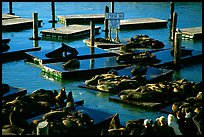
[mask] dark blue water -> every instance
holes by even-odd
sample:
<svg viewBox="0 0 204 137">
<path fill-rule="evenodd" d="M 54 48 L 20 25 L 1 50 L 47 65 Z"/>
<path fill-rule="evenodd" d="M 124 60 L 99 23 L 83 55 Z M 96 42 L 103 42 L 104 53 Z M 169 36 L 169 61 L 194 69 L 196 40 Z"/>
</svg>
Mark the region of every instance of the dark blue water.
<svg viewBox="0 0 204 137">
<path fill-rule="evenodd" d="M 125 123 L 128 119 L 146 118 L 150 118 L 154 119 L 162 115 L 166 116 L 166 114 L 154 111 L 143 109 L 129 105 L 112 102 L 108 100 L 110 95 L 106 93 L 92 92 L 88 89 L 84 89 L 77 87 L 85 80 L 66 80 L 58 81 L 46 78 L 41 75 L 41 68 L 32 64 L 26 63 L 22 60 L 18 61 L 10 62 L 2 64 L 2 82 L 11 85 L 27 89 L 28 93 L 41 88 L 54 90 L 52 89 L 60 90 L 61 86 L 65 86 L 67 92 L 72 90 L 75 100 L 84 99 L 86 106 L 99 109 L 113 113 L 118 113 L 122 123 Z M 167 20 L 170 16 L 170 2 L 115 2 L 115 12 L 124 12 L 125 19 L 152 17 Z M 39 30 L 39 37 L 41 29 L 42 30 L 50 29 L 53 25 L 47 22 L 51 19 L 51 3 L 47 2 L 13 2 L 13 12 L 18 16 L 32 19 L 32 13 L 37 12 L 39 19 L 43 20 L 43 26 Z M 178 15 L 178 19 L 177 28 L 186 28 L 202 26 L 202 2 L 175 2 L 175 11 Z M 110 8 L 110 3 L 108 2 L 55 2 L 55 10 L 56 15 L 85 14 L 104 14 L 104 8 L 107 4 Z M 2 32 L 2 38 L 8 38 L 12 40 L 9 42 L 10 51 L 32 48 L 34 44 L 32 40 L 28 40 L 33 36 L 33 29 L 28 29 L 17 32 Z M 122 31 L 119 32 L 119 39 L 128 38 L 140 34 L 145 34 L 155 39 L 157 39 L 165 43 L 166 47 L 171 47 L 173 42 L 169 40 L 169 28 L 153 29 L 146 29 Z M 179 79 L 184 78 L 188 80 L 198 82 L 202 81 L 202 63 L 190 65 L 184 67 L 179 71 L 175 71 L 173 77 L 175 79 Z M 75 40 L 40 40 L 39 43 L 41 50 L 53 50 L 61 46 L 62 42 L 74 47 L 82 47 L 87 46 L 83 43 L 83 39 L 79 39 Z M 196 50 L 202 51 L 202 40 L 182 40 L 182 46 Z M 9 7 L 8 2 L 2 2 L 2 13 L 9 13 Z M 101 30 L 101 33 L 95 37 L 104 37 L 104 34 Z M 64 25 L 57 23 L 55 27 L 60 27 Z M 103 24 L 95 24 L 101 27 L 103 30 Z"/>
</svg>

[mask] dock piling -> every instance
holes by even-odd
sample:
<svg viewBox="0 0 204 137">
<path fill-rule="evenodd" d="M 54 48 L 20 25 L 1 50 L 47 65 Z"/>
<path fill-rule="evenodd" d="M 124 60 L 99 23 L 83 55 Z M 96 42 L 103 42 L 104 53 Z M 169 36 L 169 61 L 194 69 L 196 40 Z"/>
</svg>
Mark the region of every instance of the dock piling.
<svg viewBox="0 0 204 137">
<path fill-rule="evenodd" d="M 108 20 L 106 18 L 104 21 L 104 25 L 105 35 L 105 39 L 109 39 L 108 36 L 109 38 L 108 33 Z M 106 4 L 105 10 L 105 14 L 108 13 L 109 13 L 109 8 Z"/>
<path fill-rule="evenodd" d="M 91 47 L 94 46 L 95 32 L 95 24 L 93 20 L 91 21 L 90 22 L 90 28 L 91 26 L 90 33 L 90 45 Z"/>
<path fill-rule="evenodd" d="M 175 41 L 173 47 L 174 45 L 173 51 L 174 49 L 174 62 L 175 66 L 179 66 L 180 62 L 181 54 L 181 48 L 182 34 L 180 32 L 176 32 L 175 35 Z"/>
<path fill-rule="evenodd" d="M 171 41 L 172 39 L 174 43 L 175 35 L 177 22 L 177 13 L 175 12 L 174 11 L 173 16 L 172 26 L 171 33 Z M 173 42 L 173 46 L 174 44 Z"/>
<path fill-rule="evenodd" d="M 170 31 L 172 27 L 173 16 L 174 10 L 174 2 L 170 2 Z"/>
<path fill-rule="evenodd" d="M 56 24 L 55 17 L 55 3 L 53 2 L 51 2 L 52 16 L 52 22 L 51 20 L 52 24 L 52 28 L 55 29 L 55 22 Z"/>
<path fill-rule="evenodd" d="M 40 38 L 38 36 L 38 13 L 33 13 L 33 37 L 30 39 L 35 40 L 39 40 Z"/>
<path fill-rule="evenodd" d="M 114 13 L 114 2 L 111 2 L 111 13 Z"/>
<path fill-rule="evenodd" d="M 9 14 L 11 15 L 15 15 L 15 13 L 13 13 L 12 8 L 12 2 L 9 2 Z"/>
</svg>

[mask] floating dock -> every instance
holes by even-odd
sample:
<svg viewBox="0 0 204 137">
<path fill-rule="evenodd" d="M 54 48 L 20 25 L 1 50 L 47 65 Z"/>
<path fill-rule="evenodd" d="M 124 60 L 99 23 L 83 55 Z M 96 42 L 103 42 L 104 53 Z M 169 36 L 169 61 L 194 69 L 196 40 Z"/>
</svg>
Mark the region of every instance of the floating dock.
<svg viewBox="0 0 204 137">
<path fill-rule="evenodd" d="M 30 52 L 26 52 L 27 56 L 27 59 L 28 61 L 41 66 L 42 64 L 58 62 L 66 61 L 66 58 L 50 58 L 46 57 L 46 54 L 50 52 L 49 50 L 47 51 L 43 50 L 45 51 L 38 51 Z M 116 54 L 102 50 L 102 49 L 95 47 L 91 48 L 86 46 L 87 47 L 79 47 L 75 49 L 79 52 L 79 53 L 76 58 L 79 59 L 85 59 L 92 58 L 103 57 L 112 56 L 116 55 Z"/>
<path fill-rule="evenodd" d="M 15 31 L 26 29 L 32 28 L 33 26 L 33 19 L 23 18 L 22 17 L 8 14 L 3 14 L 2 12 L 2 30 L 5 31 L 12 31 L 17 30 Z M 38 20 L 38 26 L 42 26 L 41 25 L 42 20 Z"/>
<path fill-rule="evenodd" d="M 106 14 L 79 14 L 77 15 L 58 15 L 57 18 L 58 18 L 58 22 L 64 24 L 66 26 L 70 25 L 71 24 L 81 24 L 85 23 L 86 24 L 91 22 L 89 21 L 94 21 L 96 23 L 104 23 L 105 15 Z"/>
<path fill-rule="evenodd" d="M 7 86 L 9 87 L 7 92 L 5 92 L 2 96 L 2 100 L 5 100 L 10 101 L 14 99 L 18 96 L 23 96 L 27 94 L 27 90 L 22 88 L 20 88 L 13 86 Z M 1 92 L 3 92 L 2 90 Z"/>
<path fill-rule="evenodd" d="M 79 78 L 89 78 L 93 76 L 94 75 L 104 73 L 112 69 L 121 69 L 131 65 L 129 64 L 118 64 L 116 61 L 116 56 L 112 56 L 108 57 L 94 58 L 80 60 L 80 67 L 78 68 L 71 68 L 68 70 L 63 69 L 62 64 L 66 62 L 59 62 L 55 63 L 43 64 L 42 69 L 42 73 L 44 73 L 44 75 L 58 79 L 67 79 L 72 78 L 70 79 Z"/>
<path fill-rule="evenodd" d="M 164 50 L 156 52 L 153 53 L 155 54 L 157 59 L 161 60 L 161 62 L 155 64 L 151 64 L 151 66 L 156 67 L 161 67 L 168 66 L 166 67 L 171 67 L 175 66 L 173 64 L 174 58 L 172 54 L 171 56 L 171 51 L 174 49 L 167 49 L 169 50 Z M 191 54 L 185 56 L 181 56 L 181 59 L 180 60 L 182 64 L 189 64 L 190 62 L 201 61 L 202 59 L 202 51 L 200 51 L 192 50 Z M 190 51 L 189 49 L 185 49 L 188 51 L 188 50 Z"/>
<path fill-rule="evenodd" d="M 128 53 L 120 50 L 120 47 L 125 45 L 125 42 L 117 43 L 111 42 L 113 43 L 105 42 L 94 42 L 94 47 L 96 47 L 104 50 L 108 52 L 114 53 L 118 55 L 133 54 L 139 54 L 146 51 L 155 52 L 163 50 L 166 50 L 167 48 L 156 49 L 148 48 L 132 48 L 130 49 L 134 52 Z M 82 41 L 90 47 L 90 41 L 89 39 L 85 39 Z M 123 41 L 127 40 L 127 39 L 126 37 Z"/>
<path fill-rule="evenodd" d="M 159 28 L 163 28 L 167 27 L 168 20 L 167 22 L 167 20 L 163 20 L 155 18 L 138 18 L 136 19 L 130 19 L 124 20 L 120 20 L 120 30 L 125 29 L 150 29 Z"/>
<path fill-rule="evenodd" d="M 146 83 L 151 83 L 158 82 L 162 79 L 169 80 L 173 79 L 172 78 L 173 71 L 172 70 L 164 69 L 157 68 L 151 67 L 147 67 L 146 78 Z M 124 68 L 117 71 L 117 72 L 119 76 L 129 76 L 131 78 L 133 77 L 131 73 L 131 70 L 136 67 L 134 66 L 131 66 Z M 93 85 L 87 86 L 83 84 L 79 85 L 78 86 L 78 87 L 85 88 L 97 91 L 104 92 L 108 92 L 106 91 L 100 90 L 98 89 L 94 86 Z M 118 92 L 120 92 L 119 90 Z M 110 93 L 112 93 L 111 91 Z"/>
<path fill-rule="evenodd" d="M 7 52 L 1 53 L 1 59 L 2 63 L 9 62 L 10 61 L 21 60 L 26 58 L 26 53 L 24 52 L 35 51 L 41 50 L 41 47 L 32 47 L 34 48 L 20 50 L 16 51 Z"/>
<path fill-rule="evenodd" d="M 57 38 L 66 39 L 80 37 L 86 36 L 90 35 L 90 25 L 78 25 L 74 24 L 76 25 L 71 25 L 58 28 L 45 30 L 40 31 L 40 32 L 42 36 L 42 37 L 46 37 Z M 101 29 L 101 27 L 99 26 L 95 26 L 95 35 L 99 34 L 99 29 Z"/>
<path fill-rule="evenodd" d="M 192 39 L 201 39 L 202 37 L 202 25 L 201 27 L 187 28 L 180 29 L 182 34 L 182 36 L 185 40 L 185 38 Z"/>
<path fill-rule="evenodd" d="M 126 100 L 121 99 L 118 95 L 112 95 L 114 96 L 110 96 L 109 99 L 110 101 L 114 101 L 116 102 L 128 104 L 133 105 L 139 107 L 146 108 L 154 110 L 159 110 L 169 104 L 166 102 L 161 102 L 163 103 L 157 102 L 138 102 L 134 101 Z"/>
<path fill-rule="evenodd" d="M 161 28 L 167 27 L 168 20 L 163 20 L 155 18 L 135 18 L 137 19 L 132 19 L 120 20 L 120 29 L 138 29 Z M 81 14 L 77 15 L 61 15 L 57 16 L 59 22 L 63 24 L 65 24 L 65 26 L 72 24 L 78 24 L 89 23 L 91 19 L 92 20 L 96 23 L 104 23 L 105 18 L 105 14 Z"/>
</svg>

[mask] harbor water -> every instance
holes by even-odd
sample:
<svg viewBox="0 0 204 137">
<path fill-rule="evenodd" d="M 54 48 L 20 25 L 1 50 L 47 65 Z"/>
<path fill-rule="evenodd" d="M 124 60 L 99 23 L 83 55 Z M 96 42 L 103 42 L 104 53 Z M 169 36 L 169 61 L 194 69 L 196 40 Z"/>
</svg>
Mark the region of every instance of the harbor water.
<svg viewBox="0 0 204 137">
<path fill-rule="evenodd" d="M 162 115 L 166 116 L 168 115 L 160 112 L 125 104 L 109 101 L 110 94 L 106 93 L 96 92 L 91 91 L 91 90 L 78 87 L 78 85 L 83 83 L 84 79 L 71 79 L 56 80 L 44 77 L 41 72 L 41 68 L 33 64 L 25 62 L 24 60 L 19 60 L 2 64 L 2 83 L 4 83 L 21 88 L 27 88 L 28 94 L 35 90 L 40 89 L 60 90 L 63 85 L 67 92 L 72 91 L 74 99 L 77 100 L 84 99 L 84 105 L 89 107 L 94 108 L 114 114 L 118 112 L 122 125 L 128 120 L 131 120 L 141 118 L 150 118 L 154 120 Z M 170 17 L 170 2 L 114 2 L 114 12 L 124 12 L 124 19 L 147 18 L 153 17 L 159 19 L 168 20 Z M 42 27 L 39 28 L 38 32 L 39 32 L 38 36 L 41 37 L 40 30 L 52 29 L 52 24 L 47 21 L 52 20 L 51 6 L 51 2 L 13 2 L 13 13 L 19 17 L 32 19 L 32 15 L 34 12 L 38 13 L 38 19 L 42 19 Z M 174 11 L 177 12 L 178 17 L 177 22 L 177 28 L 181 29 L 184 28 L 198 27 L 202 26 L 202 2 L 175 2 L 175 7 Z M 56 16 L 61 15 L 90 14 L 104 14 L 106 4 L 111 9 L 111 2 L 55 2 L 55 12 Z M 160 40 L 164 43 L 166 48 L 172 47 L 172 42 L 169 38 L 169 21 L 167 27 L 158 29 L 144 29 L 122 30 L 119 31 L 119 37 L 122 41 L 123 38 L 129 38 L 139 34 L 146 35 L 154 39 Z M 2 39 L 10 39 L 9 45 L 11 49 L 8 51 L 13 51 L 31 48 L 34 46 L 34 41 L 29 39 L 33 34 L 33 29 L 27 29 L 22 31 L 2 32 Z M 202 62 L 194 64 L 189 64 L 184 66 L 178 71 L 174 71 L 173 76 L 173 80 L 185 78 L 190 81 L 197 82 L 202 82 Z M 62 42 L 74 48 L 88 46 L 82 42 L 84 38 L 77 39 L 53 39 L 39 40 L 38 43 L 42 50 L 53 50 L 59 48 Z M 202 40 L 182 39 L 182 45 L 186 48 L 202 51 Z M 9 2 L 2 2 L 2 13 L 9 13 Z M 105 35 L 103 31 L 104 27 L 103 24 L 96 24 L 96 26 L 101 26 L 100 34 L 95 37 L 104 37 Z M 57 23 L 55 27 L 60 27 L 64 25 Z M 115 38 L 115 32 L 111 37 Z"/>
</svg>

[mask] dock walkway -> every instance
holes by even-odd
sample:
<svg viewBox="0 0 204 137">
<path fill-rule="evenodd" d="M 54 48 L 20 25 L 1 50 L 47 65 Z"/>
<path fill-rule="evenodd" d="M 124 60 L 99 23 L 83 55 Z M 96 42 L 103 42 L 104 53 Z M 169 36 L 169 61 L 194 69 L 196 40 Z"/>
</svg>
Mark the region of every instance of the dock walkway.
<svg viewBox="0 0 204 137">
<path fill-rule="evenodd" d="M 45 30 L 40 31 L 40 32 L 43 38 L 44 37 L 51 37 L 65 39 L 80 37 L 87 36 L 90 34 L 90 25 L 80 25 L 74 24 L 72 25 L 66 26 L 58 28 Z M 95 35 L 99 34 L 99 30 L 101 27 L 99 26 L 95 26 Z"/>
<path fill-rule="evenodd" d="M 2 12 L 2 30 L 5 31 L 10 31 L 19 30 L 28 29 L 33 27 L 33 19 L 23 18 L 22 17 L 8 14 L 3 14 Z M 41 25 L 42 20 L 38 20 L 38 26 L 42 26 Z"/>
<path fill-rule="evenodd" d="M 186 28 L 181 29 L 182 35 L 182 37 L 192 39 L 198 39 L 202 38 L 202 26 L 200 27 Z"/>
</svg>

